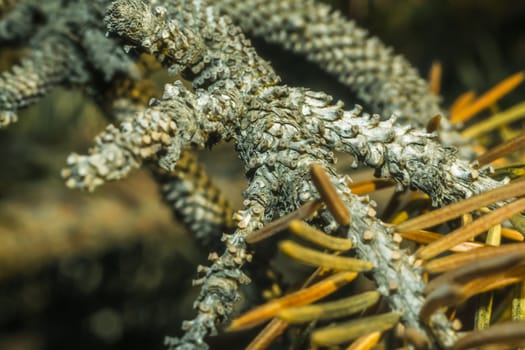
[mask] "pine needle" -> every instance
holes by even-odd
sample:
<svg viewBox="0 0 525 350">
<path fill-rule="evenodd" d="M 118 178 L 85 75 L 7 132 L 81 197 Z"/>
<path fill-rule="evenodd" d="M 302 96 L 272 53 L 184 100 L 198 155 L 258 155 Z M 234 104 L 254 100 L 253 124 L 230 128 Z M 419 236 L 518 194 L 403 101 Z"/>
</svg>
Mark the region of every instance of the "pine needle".
<svg viewBox="0 0 525 350">
<path fill-rule="evenodd" d="M 359 272 L 372 270 L 373 266 L 370 262 L 352 258 L 332 255 L 308 248 L 289 240 L 285 240 L 279 244 L 279 248 L 287 255 L 298 261 L 311 266 L 319 266 L 336 270 Z"/>
<path fill-rule="evenodd" d="M 289 225 L 289 230 L 296 235 L 304 239 L 316 244 L 321 247 L 331 250 L 342 251 L 346 251 L 352 248 L 352 243 L 349 239 L 330 236 L 323 232 L 313 227 L 302 221 L 296 220 L 292 220 Z"/>
<path fill-rule="evenodd" d="M 245 239 L 247 243 L 252 244 L 268 238 L 288 228 L 289 223 L 293 220 L 303 220 L 309 218 L 313 214 L 320 208 L 321 204 L 321 200 L 312 200 L 307 202 L 293 212 L 277 219 L 271 222 L 265 226 L 261 229 L 248 235 L 247 235 Z"/>
<path fill-rule="evenodd" d="M 510 345 L 514 347 L 525 346 L 525 321 L 514 322 L 507 322 L 495 325 L 485 330 L 472 332 L 459 339 L 454 345 L 453 350 L 459 350 L 477 348 L 489 345 Z"/>
<path fill-rule="evenodd" d="M 524 241 L 524 237 L 522 233 L 516 230 L 504 227 L 502 227 L 501 230 L 501 234 L 504 238 L 515 241 Z"/>
<path fill-rule="evenodd" d="M 231 325 L 228 327 L 228 331 L 236 331 L 253 327 L 273 317 L 282 310 L 288 307 L 308 304 L 320 299 L 334 292 L 344 285 L 350 282 L 357 277 L 357 273 L 349 272 L 339 272 L 309 287 L 290 294 L 278 299 L 273 300 L 252 310 L 232 321 Z"/>
<path fill-rule="evenodd" d="M 440 62 L 438 61 L 434 61 L 429 72 L 429 83 L 431 92 L 435 95 L 439 95 L 441 87 L 442 70 L 442 66 Z"/>
<path fill-rule="evenodd" d="M 411 232 L 405 232 L 399 233 L 403 238 L 409 240 L 424 244 L 428 244 L 444 237 L 444 235 L 433 232 L 422 230 Z M 466 252 L 474 249 L 478 249 L 485 246 L 483 243 L 473 242 L 463 242 L 454 247 L 450 248 L 450 251 L 459 253 L 460 252 Z"/>
<path fill-rule="evenodd" d="M 432 260 L 426 263 L 424 266 L 425 271 L 432 274 L 439 273 L 457 268 L 465 264 L 478 261 L 483 261 L 498 256 L 505 256 L 514 252 L 525 251 L 525 244 L 521 243 L 516 243 L 512 244 L 507 244 L 502 246 L 494 247 L 489 246 L 464 253 L 453 254 L 445 257 Z"/>
<path fill-rule="evenodd" d="M 361 195 L 365 194 L 393 186 L 395 184 L 392 180 L 386 179 L 373 179 L 371 180 L 364 181 L 349 185 L 351 192 L 357 195 Z"/>
<path fill-rule="evenodd" d="M 388 313 L 384 314 L 362 318 L 320 329 L 313 332 L 311 338 L 312 345 L 317 346 L 330 346 L 345 343 L 370 333 L 371 330 L 380 332 L 392 328 L 399 321 L 400 315 L 396 313 Z"/>
<path fill-rule="evenodd" d="M 398 224 L 395 228 L 397 232 L 405 232 L 416 231 L 427 227 L 431 227 L 445 222 L 464 214 L 496 202 L 519 196 L 525 195 L 525 185 L 517 183 L 511 183 L 492 190 L 446 206 L 435 210 Z"/>
<path fill-rule="evenodd" d="M 457 123 L 466 121 L 481 111 L 491 106 L 502 97 L 506 95 L 518 86 L 525 78 L 525 72 L 519 72 L 502 81 L 473 102 L 462 108 L 450 116 L 451 123 Z"/>
<path fill-rule="evenodd" d="M 313 164 L 310 169 L 312 180 L 324 202 L 336 221 L 341 225 L 349 225 L 351 221 L 351 217 L 348 209 L 345 204 L 339 196 L 334 186 L 331 182 L 329 177 L 325 170 L 321 165 Z"/>
<path fill-rule="evenodd" d="M 520 284 L 516 286 L 516 289 L 515 296 L 512 301 L 512 319 L 515 320 L 525 320 L 525 283 L 520 283 Z"/>
<path fill-rule="evenodd" d="M 436 278 L 427 284 L 425 290 L 427 293 L 438 288 L 439 285 L 448 284 L 457 284 L 464 285 L 478 278 L 487 278 L 493 275 L 500 275 L 507 272 L 508 273 L 515 267 L 525 262 L 525 251 L 515 251 L 504 255 L 500 254 L 480 261 L 476 261 L 463 265 Z"/>
<path fill-rule="evenodd" d="M 351 315 L 364 310 L 375 304 L 379 300 L 380 296 L 379 292 L 375 291 L 371 291 L 330 302 L 316 304 L 290 308 L 282 310 L 277 316 L 287 322 L 293 324 L 300 323 L 304 323 L 316 320 L 323 320 L 343 317 Z"/>
<path fill-rule="evenodd" d="M 498 113 L 483 121 L 479 122 L 464 130 L 461 134 L 464 138 L 474 138 L 482 134 L 493 130 L 499 127 L 516 121 L 525 117 L 525 101 L 504 111 Z"/>
<path fill-rule="evenodd" d="M 366 335 L 364 335 L 355 340 L 352 344 L 347 347 L 346 350 L 369 350 L 373 348 L 378 342 L 381 337 L 382 333 L 380 332 L 373 332 Z"/>
<path fill-rule="evenodd" d="M 525 133 L 523 133 L 501 144 L 488 151 L 482 155 L 477 159 L 480 167 L 481 166 L 488 164 L 495 160 L 508 155 L 516 151 L 521 150 L 525 148 Z"/>
<path fill-rule="evenodd" d="M 467 91 L 459 96 L 453 103 L 450 108 L 450 116 L 457 115 L 459 111 L 472 103 L 476 97 L 476 94 L 472 91 Z M 450 122 L 453 123 L 457 123 L 457 122 L 451 119 Z"/>
<path fill-rule="evenodd" d="M 265 327 L 250 343 L 245 350 L 260 350 L 267 349 L 275 340 L 279 336 L 285 331 L 288 326 L 288 323 L 278 318 L 274 318 Z"/>
<path fill-rule="evenodd" d="M 444 237 L 420 249 L 416 254 L 419 258 L 426 260 L 436 256 L 461 243 L 471 239 L 487 230 L 491 227 L 502 222 L 512 216 L 519 213 L 525 209 L 525 198 L 522 198 L 495 210 L 489 213 L 469 224 L 461 227 Z"/>
</svg>

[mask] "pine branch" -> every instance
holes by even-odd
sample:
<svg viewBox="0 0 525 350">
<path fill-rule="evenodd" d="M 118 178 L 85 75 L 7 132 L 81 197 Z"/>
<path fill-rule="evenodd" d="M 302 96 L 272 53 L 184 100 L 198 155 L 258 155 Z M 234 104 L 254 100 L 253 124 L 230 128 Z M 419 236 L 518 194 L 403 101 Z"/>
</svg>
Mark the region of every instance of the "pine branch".
<svg viewBox="0 0 525 350">
<path fill-rule="evenodd" d="M 31 104 L 44 95 L 52 88 L 68 80 L 74 73 L 74 68 L 71 67 L 71 62 L 76 62 L 79 57 L 79 53 L 68 41 L 63 38 L 57 37 L 50 37 L 41 42 L 37 48 L 34 48 L 29 57 L 25 59 L 18 65 L 12 68 L 11 72 L 4 72 L 0 77 L 0 127 L 6 127 L 12 123 L 17 121 L 16 111 Z"/>
<path fill-rule="evenodd" d="M 172 208 L 174 214 L 195 236 L 204 246 L 216 246 L 224 232 L 231 232 L 235 226 L 233 219 L 233 209 L 221 192 L 208 177 L 204 168 L 191 151 L 183 151 L 172 172 L 168 172 L 153 165 L 152 171 L 156 180 L 159 184 L 164 201 Z"/>
<path fill-rule="evenodd" d="M 117 43 L 105 36 L 105 27 L 100 20 L 108 1 L 99 0 L 91 2 L 69 2 L 64 5 L 52 1 L 34 3 L 30 1 L 21 4 L 19 14 L 16 6 L 12 14 L 8 13 L 2 22 L 11 29 L 11 21 L 34 12 L 46 19 L 40 27 L 37 22 L 31 24 L 27 33 L 23 35 L 18 30 L 18 24 L 12 28 L 16 37 L 24 37 L 35 32 L 29 43 L 29 55 L 8 72 L 4 72 L 0 77 L 0 127 L 6 127 L 17 120 L 16 112 L 20 109 L 28 106 L 57 86 L 83 85 L 89 83 L 94 84 L 98 83 L 98 74 L 102 75 L 107 82 L 120 73 L 130 77 L 137 77 L 138 73 L 131 60 Z M 11 15 L 17 17 L 12 20 Z"/>
<path fill-rule="evenodd" d="M 30 60 L 26 67 L 34 67 L 41 76 L 31 77 L 29 90 L 19 88 L 18 80 L 31 70 L 25 67 L 15 79 L 5 73 L 2 82 L 16 86 L 0 93 L 0 101 L 7 101 L 1 109 L 8 124 L 17 109 L 25 106 L 57 84 L 97 84 L 91 73 L 109 81 L 120 73 L 133 77 L 132 60 L 119 49 L 116 41 L 103 35 L 106 28 L 126 41 L 125 51 L 145 51 L 153 55 L 173 73 L 179 73 L 193 83 L 193 90 L 186 88 L 180 81 L 166 85 L 162 97 L 126 116 L 118 128 L 110 125 L 98 137 L 89 155 L 72 155 L 64 172 L 68 186 L 92 190 L 107 181 L 121 179 L 144 163 L 155 162 L 165 174 L 175 172 L 184 152 L 191 147 L 207 147 L 220 140 L 233 140 L 250 183 L 245 193 L 245 209 L 236 212 L 237 230 L 232 234 L 223 236 L 226 248 L 222 255 L 210 253 L 211 267 L 199 267 L 201 277 L 194 283 L 202 288 L 195 305 L 199 315 L 184 324 L 185 334 L 182 339 L 168 339 L 167 344 L 174 348 L 207 348 L 203 338 L 217 333 L 217 326 L 229 318 L 239 297 L 239 284 L 250 282 L 241 269 L 251 258 L 244 238 L 276 218 L 292 212 L 308 201 L 319 196 L 309 177 L 310 167 L 315 163 L 327 169 L 352 217 L 350 227 L 339 227 L 329 212 L 321 211 L 328 232 L 343 232 L 355 244 L 357 257 L 374 264 L 373 277 L 393 310 L 402 313 L 402 320 L 407 326 L 425 331 L 418 315 L 422 307 L 424 285 L 419 268 L 413 266 L 414 258 L 399 250 L 399 241 L 388 226 L 375 217 L 375 210 L 366 198 L 352 195 L 347 187 L 347 180 L 333 171 L 334 151 L 343 151 L 376 170 L 378 175 L 395 179 L 401 188 L 414 187 L 428 193 L 435 205 L 442 205 L 501 185 L 457 158 L 455 150 L 443 146 L 435 140 L 435 136 L 412 126 L 401 126 L 392 118 L 381 121 L 379 116 L 363 113 L 360 106 L 347 111 L 341 102 L 332 103 L 331 97 L 323 93 L 280 85 L 280 79 L 267 62 L 260 58 L 239 29 L 203 1 L 191 0 L 170 2 L 170 7 L 159 6 L 164 1 L 119 0 L 69 3 L 60 11 L 53 1 L 43 12 L 64 19 L 43 26 L 33 43 L 62 42 L 67 49 L 87 53 L 71 58 L 71 53 L 56 57 L 50 54 L 38 65 Z M 307 2 L 293 9 L 301 14 L 284 20 L 285 8 L 260 6 L 264 17 L 276 14 L 279 29 L 264 19 L 260 24 L 269 37 L 276 30 L 286 43 L 299 38 L 295 46 L 308 48 L 300 52 L 309 52 L 307 39 L 300 36 L 316 27 L 304 24 L 304 17 L 312 16 L 323 29 L 326 19 L 317 17 L 318 10 L 344 29 L 343 33 L 333 27 L 335 40 L 345 44 L 349 29 L 355 29 L 357 58 L 352 51 L 323 56 L 333 46 L 321 47 L 325 36 L 314 31 L 311 47 L 327 69 L 343 55 L 344 62 L 353 57 L 362 71 L 336 65 L 333 73 L 344 75 L 344 70 L 359 73 L 348 78 L 348 83 L 358 83 L 362 99 L 385 104 L 386 117 L 393 112 L 399 112 L 403 122 L 414 121 L 419 125 L 434 113 L 436 98 L 427 96 L 426 85 L 403 59 L 393 57 L 378 41 L 366 39 L 366 33 L 354 27 L 326 7 Z M 445 315 L 438 312 L 431 317 L 428 335 L 443 347 L 450 347 L 457 337 Z M 104 25 L 100 19 L 105 6 L 109 5 Z M 32 44 L 34 56 L 42 55 L 38 45 Z M 254 11 L 240 12 L 248 20 Z M 370 51 L 359 51 L 370 46 Z"/>
<path fill-rule="evenodd" d="M 11 43 L 16 44 L 30 37 L 36 28 L 37 24 L 37 19 L 39 12 L 37 8 L 32 4 L 28 2 L 19 3 L 15 7 L 12 1 L 4 1 L 0 6 L 0 14 L 2 17 L 0 20 L 0 43 Z"/>
<path fill-rule="evenodd" d="M 398 125 L 410 125 L 423 128 L 434 115 L 448 116 L 439 104 L 441 98 L 431 93 L 429 85 L 403 56 L 397 55 L 378 38 L 370 36 L 368 32 L 328 5 L 314 0 L 263 1 L 253 0 L 238 1 L 232 0 L 217 0 L 212 3 L 229 16 L 245 31 L 273 43 L 279 44 L 287 50 L 303 55 L 344 84 L 351 88 L 372 112 L 381 114 L 384 118 L 392 115 L 396 115 Z M 462 155 L 469 158 L 473 157 L 473 152 L 468 144 L 446 119 L 442 118 L 438 132 L 441 142 L 446 145 L 453 145 L 459 148 Z"/>
<path fill-rule="evenodd" d="M 456 159 L 454 153 L 434 142 L 431 135 L 409 128 L 395 128 L 390 120 L 382 124 L 373 118 L 357 118 L 361 109 L 345 112 L 341 103 L 330 105 L 328 96 L 303 89 L 278 86 L 276 76 L 254 52 L 238 31 L 211 9 L 189 2 L 168 10 L 161 7 L 149 9 L 140 1 L 115 1 L 108 11 L 108 27 L 129 38 L 134 45 L 140 44 L 166 64 L 181 68 L 175 57 L 182 57 L 184 62 L 194 62 L 181 73 L 194 75 L 194 92 L 171 94 L 172 90 L 182 91 L 181 84 L 166 85 L 167 95 L 149 108 L 145 115 L 160 107 L 180 103 L 176 96 L 184 97 L 187 106 L 170 114 L 186 115 L 193 111 L 197 126 L 191 125 L 190 132 L 193 136 L 200 128 L 234 139 L 238 152 L 247 169 L 251 185 L 245 193 L 247 209 L 238 213 L 239 228 L 233 235 L 225 237 L 227 249 L 223 256 L 211 256 L 214 263 L 210 268 L 203 268 L 204 277 L 196 282 L 201 285 L 201 295 L 196 304 L 199 314 L 196 319 L 185 324 L 186 334 L 182 340 L 170 341 L 171 345 L 183 348 L 187 346 L 204 347 L 203 336 L 216 333 L 215 323 L 228 316 L 234 301 L 238 298 L 237 283 L 246 280 L 240 269 L 247 257 L 243 237 L 272 218 L 294 210 L 315 193 L 310 184 L 304 180 L 311 164 L 320 163 L 328 167 L 333 160 L 332 150 L 341 148 L 394 177 L 402 184 L 422 187 L 434 196 L 434 201 L 439 204 L 481 191 L 498 184 L 482 175 L 472 176 L 474 169 Z M 421 280 L 408 258 L 400 258 L 401 266 L 391 263 L 390 257 L 399 256 L 397 243 L 392 241 L 390 232 L 376 219 L 371 223 L 366 220 L 373 211 L 357 197 L 350 197 L 347 203 L 356 219 L 348 236 L 360 242 L 360 234 L 372 226 L 381 244 L 371 247 L 363 242 L 358 243 L 358 255 L 377 264 L 376 279 L 383 293 L 388 294 L 393 276 L 397 276 L 403 296 L 411 296 L 405 300 L 396 293 L 388 296 L 394 310 L 405 310 L 405 322 L 419 328 L 418 311 L 412 314 L 406 310 L 418 310 L 421 299 Z M 439 151 L 431 161 L 446 167 L 440 171 L 448 178 L 453 178 L 460 184 L 452 189 L 445 185 L 429 187 L 426 175 L 418 172 L 421 152 L 403 159 L 404 148 L 413 146 Z M 433 321 L 436 334 L 443 344 L 452 344 L 454 334 L 445 318 L 438 315 Z M 138 140 L 149 132 L 138 127 L 132 138 Z M 173 148 L 160 145 L 158 153 L 171 152 Z M 188 47 L 198 47 L 201 53 L 183 52 Z M 392 127 L 394 131 L 382 136 L 385 127 Z M 340 190 L 348 193 L 343 181 L 339 180 Z M 198 137 L 201 145 L 206 139 L 203 133 Z M 176 151 L 169 161 L 177 162 Z M 169 168 L 173 164 L 162 161 L 162 165 Z M 258 63 L 267 74 L 261 75 Z M 182 132 L 179 137 L 188 138 Z"/>
<path fill-rule="evenodd" d="M 186 226 L 204 246 L 211 247 L 217 245 L 223 232 L 231 232 L 235 226 L 233 219 L 233 209 L 220 190 L 208 176 L 204 167 L 198 160 L 196 155 L 189 150 L 184 150 L 172 171 L 168 171 L 159 167 L 154 161 L 146 163 L 159 187 L 163 199 L 173 211 L 174 216 Z M 146 80 L 138 81 L 124 80 L 111 88 L 107 93 L 112 101 L 108 114 L 114 117 L 119 122 L 132 118 L 136 114 L 141 114 L 145 109 L 143 102 L 154 97 L 156 91 L 150 82 Z"/>
</svg>

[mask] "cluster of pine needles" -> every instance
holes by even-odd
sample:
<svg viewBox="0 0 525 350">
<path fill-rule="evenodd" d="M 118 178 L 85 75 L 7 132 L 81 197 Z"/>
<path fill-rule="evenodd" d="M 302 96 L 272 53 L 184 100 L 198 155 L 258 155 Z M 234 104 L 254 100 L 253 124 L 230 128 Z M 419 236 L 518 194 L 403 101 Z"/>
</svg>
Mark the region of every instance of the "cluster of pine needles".
<svg viewBox="0 0 525 350">
<path fill-rule="evenodd" d="M 450 108 L 451 122 L 463 126 L 462 135 L 479 144 L 479 156 L 476 161 L 479 167 L 492 166 L 494 179 L 508 179 L 507 185 L 434 210 L 427 195 L 419 192 L 393 192 L 382 215 L 383 220 L 390 223 L 394 240 L 401 243 L 407 254 L 414 255 L 414 265 L 419 266 L 423 279 L 427 282 L 425 300 L 419 315 L 424 325 L 438 308 L 444 310 L 460 336 L 454 346 L 455 350 L 475 348 L 492 349 L 514 349 L 525 346 L 525 181 L 525 157 L 519 152 L 525 145 L 525 133 L 511 129 L 525 114 L 525 102 L 499 112 L 497 102 L 525 80 L 525 74 L 520 72 L 506 79 L 478 98 L 472 91 L 461 95 Z M 433 342 L 420 330 L 404 327 L 398 322 L 403 315 L 389 311 L 381 301 L 381 295 L 370 282 L 364 287 L 354 280 L 374 268 L 372 264 L 352 257 L 352 243 L 349 239 L 330 236 L 307 223 L 316 220 L 317 210 L 325 205 L 340 226 L 348 226 L 352 219 L 322 166 L 314 165 L 311 169 L 311 178 L 322 198 L 307 203 L 297 210 L 276 220 L 248 237 L 247 241 L 255 250 L 258 242 L 287 231 L 298 239 L 277 239 L 280 251 L 296 261 L 316 268 L 301 286 L 237 317 L 229 326 L 228 331 L 238 331 L 268 323 L 246 348 L 250 350 L 269 348 L 289 327 L 296 327 L 295 348 L 344 348 L 348 350 L 366 350 L 374 348 L 404 348 L 429 349 Z M 395 185 L 389 180 L 372 179 L 348 185 L 354 194 L 374 196 L 374 192 Z M 434 93 L 439 93 L 440 65 L 436 64 L 431 68 L 430 85 Z M 440 116 L 430 119 L 427 129 L 430 133 L 438 128 Z M 373 238 L 374 232 L 363 232 L 364 240 Z M 490 110 L 488 119 L 478 116 L 485 110 Z M 338 297 L 319 301 L 338 291 Z M 502 141 L 494 146 L 488 142 L 495 139 Z M 389 288 L 396 289 L 395 280 Z M 356 285 L 348 287 L 353 280 Z"/>
</svg>

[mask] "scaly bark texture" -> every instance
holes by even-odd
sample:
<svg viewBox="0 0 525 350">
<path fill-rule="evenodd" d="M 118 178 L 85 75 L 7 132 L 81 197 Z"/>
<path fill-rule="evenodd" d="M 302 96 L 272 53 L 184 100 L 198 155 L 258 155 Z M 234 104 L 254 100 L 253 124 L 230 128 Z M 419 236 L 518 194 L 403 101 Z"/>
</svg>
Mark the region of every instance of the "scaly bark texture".
<svg viewBox="0 0 525 350">
<path fill-rule="evenodd" d="M 159 167 L 155 162 L 148 162 L 147 164 L 155 180 L 159 185 L 160 191 L 164 201 L 170 206 L 175 217 L 187 227 L 204 246 L 211 247 L 219 244 L 222 233 L 234 231 L 235 225 L 233 218 L 233 208 L 220 190 L 208 176 L 206 170 L 192 150 L 188 150 L 182 152 L 179 160 L 173 170 L 168 171 Z M 124 79 L 116 82 L 108 87 L 102 107 L 107 109 L 107 114 L 112 116 L 119 123 L 145 111 L 145 103 L 157 95 L 157 90 L 152 81 L 146 80 L 135 81 Z"/>
<path fill-rule="evenodd" d="M 271 0 L 267 1 L 257 0 L 236 1 L 232 0 L 213 0 L 213 4 L 239 24 L 244 31 L 263 38 L 269 42 L 279 44 L 287 50 L 303 55 L 309 60 L 315 63 L 342 83 L 350 87 L 372 112 L 379 113 L 385 118 L 395 114 L 398 124 L 424 127 L 431 118 L 438 114 L 443 116 L 438 133 L 443 144 L 457 146 L 463 155 L 470 158 L 474 154 L 467 141 L 460 136 L 446 120 L 447 112 L 439 106 L 440 98 L 430 92 L 429 85 L 403 56 L 397 55 L 378 38 L 370 36 L 368 32 L 328 5 L 315 0 Z"/>
<path fill-rule="evenodd" d="M 81 86 L 89 83 L 95 84 L 101 76 L 106 82 L 120 74 L 136 78 L 138 73 L 132 60 L 116 42 L 105 36 L 105 26 L 100 20 L 109 1 L 97 0 L 94 1 L 23 1 L 9 12 L 0 24 L 0 33 L 6 41 L 25 38 L 33 33 L 28 44 L 30 52 L 20 63 L 0 76 L 0 128 L 8 126 L 17 120 L 17 111 L 33 103 L 39 98 L 48 93 L 50 89 L 58 85 L 68 86 L 72 85 Z M 29 30 L 25 19 L 27 15 L 44 18 L 41 24 L 33 20 Z"/>
</svg>

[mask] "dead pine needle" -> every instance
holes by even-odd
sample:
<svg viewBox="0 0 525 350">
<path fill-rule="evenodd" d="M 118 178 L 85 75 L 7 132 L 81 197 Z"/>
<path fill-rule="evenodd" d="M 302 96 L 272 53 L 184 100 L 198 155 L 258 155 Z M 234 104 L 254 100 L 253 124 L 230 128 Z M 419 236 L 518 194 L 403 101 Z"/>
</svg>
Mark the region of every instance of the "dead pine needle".
<svg viewBox="0 0 525 350">
<path fill-rule="evenodd" d="M 506 322 L 492 326 L 484 330 L 476 331 L 470 333 L 460 338 L 453 346 L 453 350 L 459 350 L 476 348 L 489 345 L 506 345 L 516 347 L 525 346 L 525 321 L 515 321 L 511 322 Z"/>
<path fill-rule="evenodd" d="M 267 349 L 275 340 L 278 337 L 285 331 L 288 326 L 288 323 L 278 318 L 273 318 L 264 328 L 250 343 L 246 348 L 246 350 L 260 350 Z"/>
<path fill-rule="evenodd" d="M 324 168 L 318 164 L 313 164 L 310 169 L 312 180 L 324 202 L 336 221 L 341 225 L 349 225 L 351 221 L 351 217 L 348 209 L 345 204 L 339 196 L 336 190 Z"/>
<path fill-rule="evenodd" d="M 525 244 L 521 243 L 516 243 L 495 247 L 488 246 L 468 252 L 455 254 L 450 255 L 442 258 L 434 259 L 426 263 L 424 266 L 425 271 L 432 274 L 439 273 L 457 268 L 466 264 L 493 258 L 499 256 L 505 256 L 514 252 L 525 251 Z"/>
<path fill-rule="evenodd" d="M 493 115 L 487 119 L 477 123 L 462 131 L 461 134 L 464 138 L 474 138 L 482 134 L 495 129 L 501 126 L 506 125 L 513 122 L 525 117 L 525 102 L 522 102 L 504 111 L 499 112 Z"/>
<path fill-rule="evenodd" d="M 268 238 L 288 228 L 289 223 L 293 220 L 303 220 L 308 218 L 316 212 L 320 208 L 321 204 L 321 200 L 312 200 L 307 202 L 293 212 L 277 219 L 271 222 L 265 226 L 261 229 L 248 235 L 247 235 L 245 239 L 247 243 L 252 244 Z"/>
<path fill-rule="evenodd" d="M 391 187 L 396 184 L 392 180 L 386 179 L 374 179 L 370 180 L 359 182 L 349 185 L 351 192 L 357 195 L 361 195 L 380 190 L 386 188 Z"/>
<path fill-rule="evenodd" d="M 325 253 L 312 249 L 308 248 L 289 240 L 280 242 L 279 247 L 282 252 L 296 260 L 307 265 L 314 266 L 319 266 L 336 270 L 357 272 L 368 271 L 373 268 L 373 264 L 370 262 L 348 257 L 338 256 Z"/>
<path fill-rule="evenodd" d="M 302 221 L 296 220 L 292 220 L 289 224 L 289 230 L 296 235 L 304 239 L 316 244 L 321 247 L 332 250 L 339 251 L 346 251 L 352 248 L 352 243 L 349 239 L 330 236 L 319 230 L 313 227 Z"/>
<path fill-rule="evenodd" d="M 444 237 L 444 235 L 438 233 L 422 230 L 418 230 L 413 232 L 403 232 L 399 234 L 405 239 L 424 244 L 428 244 Z M 478 249 L 485 246 L 485 244 L 476 242 L 463 242 L 449 249 L 450 251 L 455 252 L 466 252 L 474 249 Z"/>
<path fill-rule="evenodd" d="M 515 251 L 510 253 L 497 255 L 480 261 L 474 261 L 468 264 L 463 265 L 454 270 L 447 272 L 428 283 L 425 290 L 427 293 L 435 289 L 441 284 L 452 283 L 463 285 L 477 278 L 487 278 L 493 275 L 501 275 L 511 269 L 525 262 L 525 250 L 520 251 Z"/>
<path fill-rule="evenodd" d="M 480 166 L 486 165 L 493 161 L 508 155 L 514 152 L 525 148 L 525 133 L 523 133 L 499 145 L 488 151 L 482 155 L 477 159 Z"/>
<path fill-rule="evenodd" d="M 514 89 L 525 79 L 525 72 L 519 72 L 502 81 L 477 99 L 453 114 L 451 114 L 450 119 L 452 123 L 457 123 L 466 121 L 481 111 L 493 105 L 494 103 Z"/>
<path fill-rule="evenodd" d="M 415 254 L 423 260 L 427 260 L 438 255 L 459 244 L 473 238 L 489 229 L 491 227 L 502 222 L 512 216 L 519 213 L 525 209 L 525 198 L 521 198 L 503 207 L 497 209 L 489 213 L 469 224 L 461 227 L 444 237 L 422 248 Z"/>
<path fill-rule="evenodd" d="M 337 318 L 351 315 L 365 310 L 379 301 L 380 295 L 378 291 L 369 291 L 353 296 L 331 302 L 321 303 L 291 308 L 282 310 L 277 316 L 287 322 L 292 324 L 309 322 L 315 320 L 321 320 Z"/>
<path fill-rule="evenodd" d="M 378 342 L 381 337 L 382 333 L 376 331 L 360 337 L 347 347 L 346 350 L 369 350 L 373 348 Z"/>
<path fill-rule="evenodd" d="M 467 91 L 459 96 L 452 104 L 449 110 L 450 114 L 450 116 L 457 115 L 459 111 L 468 105 L 472 103 L 476 97 L 476 94 L 472 91 Z M 450 122 L 454 123 L 458 123 L 456 121 L 452 120 L 450 120 Z"/>
<path fill-rule="evenodd" d="M 313 332 L 311 338 L 311 342 L 313 346 L 331 346 L 345 343 L 353 340 L 370 333 L 371 330 L 379 332 L 385 331 L 395 326 L 399 320 L 400 316 L 398 313 L 387 313 L 385 314 L 361 318 L 332 326 L 330 326 L 320 329 Z"/>
<path fill-rule="evenodd" d="M 344 285 L 350 282 L 357 277 L 357 273 L 349 272 L 340 272 L 326 278 L 323 280 L 309 287 L 290 294 L 278 299 L 273 300 L 252 310 L 232 321 L 231 325 L 226 329 L 229 331 L 236 331 L 251 328 L 273 317 L 283 309 L 295 306 L 308 304 L 324 297 L 334 292 Z"/>
<path fill-rule="evenodd" d="M 397 232 L 407 232 L 419 230 L 427 227 L 431 227 L 440 224 L 458 217 L 464 214 L 496 202 L 525 195 L 525 185 L 517 183 L 511 183 L 461 201 L 435 210 L 398 224 L 395 228 Z"/>
<path fill-rule="evenodd" d="M 435 95 L 439 95 L 441 86 L 442 70 L 442 64 L 438 61 L 434 61 L 430 69 L 429 74 L 429 80 L 430 88 L 431 92 Z"/>
</svg>

